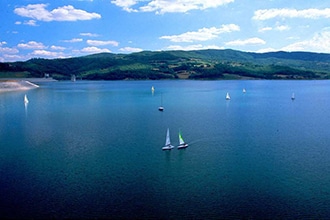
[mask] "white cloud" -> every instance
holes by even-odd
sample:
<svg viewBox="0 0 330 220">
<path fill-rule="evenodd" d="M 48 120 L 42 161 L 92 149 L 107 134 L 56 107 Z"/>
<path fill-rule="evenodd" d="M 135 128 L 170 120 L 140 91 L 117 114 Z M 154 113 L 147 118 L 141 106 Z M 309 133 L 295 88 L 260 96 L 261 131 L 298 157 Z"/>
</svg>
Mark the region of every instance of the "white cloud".
<svg viewBox="0 0 330 220">
<path fill-rule="evenodd" d="M 18 48 L 25 49 L 44 49 L 47 47 L 43 45 L 43 43 L 32 41 L 27 42 L 29 43 L 22 43 L 17 45 Z"/>
<path fill-rule="evenodd" d="M 220 47 L 216 45 L 210 45 L 206 46 L 199 44 L 195 44 L 197 45 L 180 46 L 182 45 L 173 45 L 169 46 L 166 48 L 164 49 L 169 50 L 183 50 L 185 51 L 190 50 L 194 50 L 211 49 L 225 49 L 222 47 Z"/>
<path fill-rule="evenodd" d="M 63 42 L 72 43 L 81 42 L 84 40 L 80 38 L 72 38 L 74 39 L 67 40 L 63 40 Z"/>
<path fill-rule="evenodd" d="M 53 45 L 49 48 L 53 50 L 58 50 L 62 51 L 66 49 L 65 47 L 57 46 Z"/>
<path fill-rule="evenodd" d="M 269 47 L 270 48 L 266 48 L 260 49 L 254 52 L 259 53 L 274 52 L 279 51 L 273 48 Z"/>
<path fill-rule="evenodd" d="M 144 51 L 140 48 L 126 47 L 118 49 L 123 52 L 139 52 Z"/>
<path fill-rule="evenodd" d="M 264 27 L 259 29 L 258 32 L 264 33 L 263 32 L 275 30 L 273 31 L 286 31 L 291 29 L 289 26 L 285 25 L 277 25 L 274 27 Z"/>
<path fill-rule="evenodd" d="M 122 8 L 126 11 L 131 12 L 155 12 L 160 14 L 169 13 L 183 13 L 187 12 L 191 10 L 204 10 L 208 8 L 214 8 L 234 2 L 234 0 L 174 0 L 170 1 L 166 0 L 113 0 L 110 2 Z M 137 5 L 142 5 L 141 7 L 132 8 Z"/>
<path fill-rule="evenodd" d="M 1 42 L 0 43 L 0 47 L 7 44 L 7 42 L 3 41 Z"/>
<path fill-rule="evenodd" d="M 277 17 L 288 18 L 306 18 L 311 19 L 326 18 L 330 18 L 330 8 L 320 9 L 306 9 L 302 10 L 290 9 L 286 8 L 278 9 L 274 8 L 276 9 L 269 9 L 259 10 L 255 11 L 253 18 L 253 19 L 258 20 L 265 20 L 272 19 Z"/>
<path fill-rule="evenodd" d="M 37 26 L 37 25 L 35 20 L 27 20 L 29 21 L 24 21 L 24 23 L 22 24 L 32 26 Z"/>
<path fill-rule="evenodd" d="M 102 16 L 96 13 L 89 13 L 85 11 L 79 9 L 75 9 L 73 6 L 69 5 L 67 6 L 65 6 L 55 9 L 52 11 L 51 12 L 53 16 L 54 20 L 61 21 L 70 21 L 83 20 L 100 19 L 101 17 Z"/>
<path fill-rule="evenodd" d="M 52 16 L 50 12 L 45 9 L 45 7 L 48 5 L 44 4 L 30 4 L 24 7 L 15 8 L 14 13 L 23 17 L 27 17 L 32 18 L 37 20 L 50 21 L 52 20 Z"/>
<path fill-rule="evenodd" d="M 63 55 L 60 51 L 60 53 L 56 52 L 53 52 L 45 50 L 36 50 L 32 52 L 31 55 L 35 56 L 44 57 L 59 58 L 63 57 Z"/>
<path fill-rule="evenodd" d="M 312 38 L 308 40 L 300 41 L 294 43 L 282 48 L 282 50 L 289 51 L 310 51 L 317 52 L 330 53 L 330 28 L 327 28 L 322 31 L 318 33 L 315 34 Z"/>
<path fill-rule="evenodd" d="M 20 21 L 16 21 L 15 24 L 18 25 L 23 25 L 21 24 L 32 26 L 39 26 L 37 25 L 35 20 L 27 20 L 29 21 L 24 21 L 23 23 Z"/>
<path fill-rule="evenodd" d="M 123 10 L 130 12 L 137 11 L 131 8 L 131 7 L 135 5 L 140 1 L 138 0 L 114 0 L 110 2 L 112 3 L 119 7 L 123 8 Z"/>
<path fill-rule="evenodd" d="M 102 46 L 107 45 L 118 46 L 119 44 L 118 42 L 114 41 L 107 41 L 91 40 L 87 40 L 87 44 L 94 46 Z"/>
<path fill-rule="evenodd" d="M 80 33 L 81 36 L 96 37 L 100 36 L 98 34 L 88 33 Z"/>
<path fill-rule="evenodd" d="M 165 39 L 169 40 L 173 42 L 188 42 L 201 41 L 205 41 L 210 40 L 216 38 L 221 34 L 223 33 L 227 33 L 240 30 L 240 27 L 234 24 L 230 24 L 226 25 L 223 25 L 219 28 L 214 27 L 208 28 L 203 28 L 193 32 L 187 32 L 179 35 L 163 36 L 159 38 L 161 39 Z"/>
<path fill-rule="evenodd" d="M 20 16 L 25 17 L 31 18 L 35 20 L 50 22 L 51 21 L 70 21 L 85 20 L 98 19 L 102 16 L 96 13 L 90 13 L 83 10 L 77 9 L 70 5 L 65 6 L 56 8 L 51 11 L 46 10 L 47 5 L 45 4 L 29 4 L 29 5 L 22 7 L 15 8 L 14 13 L 15 13 Z"/>
<path fill-rule="evenodd" d="M 0 53 L 7 54 L 15 54 L 20 52 L 15 48 L 5 47 L 0 47 Z"/>
<path fill-rule="evenodd" d="M 286 25 L 278 25 L 280 26 L 276 26 L 275 29 L 275 30 L 279 31 L 283 31 L 290 30 L 290 27 Z"/>
<path fill-rule="evenodd" d="M 265 44 L 267 43 L 263 40 L 259 38 L 255 37 L 253 38 L 251 38 L 243 40 L 238 40 L 227 42 L 226 41 L 225 45 L 230 46 L 236 46 L 253 45 L 261 44 Z"/>
<path fill-rule="evenodd" d="M 257 31 L 263 33 L 264 32 L 273 30 L 273 28 L 271 27 L 265 27 L 261 28 Z"/>
<path fill-rule="evenodd" d="M 108 49 L 103 49 L 95 47 L 85 47 L 87 48 L 83 48 L 82 50 L 79 50 L 84 53 L 95 53 L 108 52 L 112 52 Z"/>
<path fill-rule="evenodd" d="M 25 60 L 26 58 L 25 56 L 17 55 L 8 54 L 4 54 L 3 57 L 0 57 L 0 61 L 3 62 L 7 62 L 14 61 L 12 62 L 20 60 Z"/>
</svg>

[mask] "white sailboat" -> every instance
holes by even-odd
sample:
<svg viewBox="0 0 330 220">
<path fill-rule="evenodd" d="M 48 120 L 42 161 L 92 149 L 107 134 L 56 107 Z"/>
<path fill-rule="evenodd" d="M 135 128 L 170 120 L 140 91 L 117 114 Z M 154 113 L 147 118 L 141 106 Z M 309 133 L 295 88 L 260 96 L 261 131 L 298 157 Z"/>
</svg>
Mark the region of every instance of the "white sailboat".
<svg viewBox="0 0 330 220">
<path fill-rule="evenodd" d="M 161 104 L 158 109 L 160 111 L 164 111 L 164 108 L 162 104 L 162 93 L 161 95 Z"/>
<path fill-rule="evenodd" d="M 169 127 L 167 130 L 166 139 L 165 146 L 161 149 L 164 150 L 170 150 L 174 148 L 173 144 L 172 146 L 170 140 Z"/>
<path fill-rule="evenodd" d="M 243 93 L 246 93 L 246 89 L 244 87 L 243 89 Z"/>
<path fill-rule="evenodd" d="M 295 100 L 295 94 L 293 92 L 291 98 L 293 100 Z"/>
<path fill-rule="evenodd" d="M 26 94 L 25 93 L 24 100 L 24 104 L 28 104 L 29 102 L 29 101 Z"/>
<path fill-rule="evenodd" d="M 226 96 L 226 100 L 230 100 L 230 96 L 228 92 L 227 92 Z"/>
<path fill-rule="evenodd" d="M 152 93 L 154 93 L 155 90 L 153 85 L 151 88 Z"/>
<path fill-rule="evenodd" d="M 177 149 L 183 149 L 188 147 L 188 144 L 183 140 L 181 132 L 179 132 L 179 147 L 178 145 Z"/>
</svg>

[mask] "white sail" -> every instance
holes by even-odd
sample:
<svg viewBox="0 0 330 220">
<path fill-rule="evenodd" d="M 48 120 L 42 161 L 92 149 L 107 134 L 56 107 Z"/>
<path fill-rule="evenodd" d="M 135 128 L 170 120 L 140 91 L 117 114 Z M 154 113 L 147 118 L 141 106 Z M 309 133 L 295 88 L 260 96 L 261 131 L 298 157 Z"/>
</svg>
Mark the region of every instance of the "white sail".
<svg viewBox="0 0 330 220">
<path fill-rule="evenodd" d="M 295 98 L 295 94 L 293 92 L 291 98 L 293 101 Z"/>
<path fill-rule="evenodd" d="M 161 149 L 166 150 L 170 150 L 175 147 L 171 145 L 170 137 L 169 128 L 167 130 L 166 137 L 165 146 Z"/>
<path fill-rule="evenodd" d="M 230 96 L 228 92 L 227 92 L 226 96 L 226 100 L 230 100 Z"/>
<path fill-rule="evenodd" d="M 243 93 L 246 93 L 246 89 L 244 87 L 243 89 Z"/>
<path fill-rule="evenodd" d="M 170 138 L 169 129 L 167 129 L 167 133 L 166 138 L 165 146 L 167 146 L 171 144 Z"/>
<path fill-rule="evenodd" d="M 154 93 L 155 90 L 153 85 L 151 88 L 152 93 Z"/>
<path fill-rule="evenodd" d="M 29 101 L 26 94 L 25 93 L 24 99 L 24 103 L 27 104 Z"/>
</svg>

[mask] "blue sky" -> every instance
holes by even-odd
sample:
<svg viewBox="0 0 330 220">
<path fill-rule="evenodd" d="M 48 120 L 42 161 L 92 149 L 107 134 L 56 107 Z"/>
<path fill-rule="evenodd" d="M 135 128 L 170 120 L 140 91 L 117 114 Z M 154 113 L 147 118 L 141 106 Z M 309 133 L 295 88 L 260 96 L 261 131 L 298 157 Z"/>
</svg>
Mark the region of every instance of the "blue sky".
<svg viewBox="0 0 330 220">
<path fill-rule="evenodd" d="M 121 53 L 130 53 L 145 50 L 157 51 L 164 50 L 229 49 L 257 52 L 280 51 L 305 51 L 330 53 L 330 1 L 320 0 L 307 1 L 297 0 L 0 0 L 0 62 L 23 61 L 33 58 L 63 58 L 81 56 L 102 52 Z"/>
</svg>

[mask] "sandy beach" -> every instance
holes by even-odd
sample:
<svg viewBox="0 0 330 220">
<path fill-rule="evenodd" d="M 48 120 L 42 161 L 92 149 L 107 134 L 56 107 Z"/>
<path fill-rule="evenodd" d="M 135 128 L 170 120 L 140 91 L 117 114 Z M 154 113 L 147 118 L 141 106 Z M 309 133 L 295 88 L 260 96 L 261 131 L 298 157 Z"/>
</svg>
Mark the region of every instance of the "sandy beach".
<svg viewBox="0 0 330 220">
<path fill-rule="evenodd" d="M 1 79 L 0 82 L 0 92 L 14 91 L 27 90 L 32 89 L 40 87 L 36 84 L 34 83 L 49 81 L 56 81 L 56 80 L 49 78 L 23 78 L 21 79 Z"/>
</svg>

